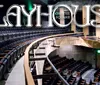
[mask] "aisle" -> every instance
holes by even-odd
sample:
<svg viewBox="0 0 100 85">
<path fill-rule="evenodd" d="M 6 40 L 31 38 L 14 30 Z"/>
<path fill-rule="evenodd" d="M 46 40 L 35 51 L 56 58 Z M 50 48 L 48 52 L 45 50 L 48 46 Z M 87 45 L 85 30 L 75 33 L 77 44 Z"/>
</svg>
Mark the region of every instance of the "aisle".
<svg viewBox="0 0 100 85">
<path fill-rule="evenodd" d="M 19 60 L 18 60 L 16 64 L 10 74 L 7 80 L 5 85 L 25 85 L 25 79 L 24 74 L 23 61 L 24 58 L 23 57 Z"/>
</svg>

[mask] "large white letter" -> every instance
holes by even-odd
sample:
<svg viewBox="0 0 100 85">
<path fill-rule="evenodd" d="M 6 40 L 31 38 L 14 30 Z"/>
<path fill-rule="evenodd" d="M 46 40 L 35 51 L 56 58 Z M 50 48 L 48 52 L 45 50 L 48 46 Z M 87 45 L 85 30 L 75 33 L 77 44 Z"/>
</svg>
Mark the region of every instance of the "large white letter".
<svg viewBox="0 0 100 85">
<path fill-rule="evenodd" d="M 8 26 L 12 27 L 14 25 L 12 24 L 11 23 L 9 20 L 9 16 L 16 16 L 16 27 L 21 27 L 21 10 L 20 6 L 16 5 L 12 5 L 8 10 L 6 14 L 6 18 L 7 20 Z M 14 9 L 15 9 L 16 9 L 16 13 L 12 12 L 9 12 Z"/>
<path fill-rule="evenodd" d="M 41 27 L 41 5 L 38 5 L 37 8 L 37 22 L 36 27 Z"/>
<path fill-rule="evenodd" d="M 0 24 L 0 27 L 7 27 L 6 19 L 5 16 L 3 18 L 4 24 Z M 4 7 L 2 6 L 4 5 L 0 5 L 0 8 Z"/>
<path fill-rule="evenodd" d="M 86 5 L 84 6 L 86 10 L 86 23 L 82 25 L 77 23 L 76 19 L 76 15 L 79 8 L 79 6 L 77 5 L 72 5 L 72 7 L 75 7 L 74 16 L 74 22 L 77 26 L 81 27 L 85 27 L 90 25 L 89 21 L 90 19 L 90 5 Z"/>
<path fill-rule="evenodd" d="M 25 7 L 24 5 L 21 5 L 22 10 L 23 14 L 27 17 L 28 21 L 27 19 L 27 25 L 25 26 L 30 27 L 32 27 L 32 15 L 36 10 L 36 5 L 34 5 L 34 8 L 28 13 L 26 12 Z"/>
<path fill-rule="evenodd" d="M 71 9 L 68 5 L 61 4 L 59 5 L 58 5 L 54 8 L 53 13 L 53 20 L 56 25 L 60 27 L 66 27 L 71 24 L 71 23 L 73 19 L 73 13 Z M 67 24 L 61 24 L 56 21 L 55 17 L 55 13 L 58 8 L 61 8 L 59 7 L 63 8 L 62 7 L 65 8 L 70 11 L 71 15 L 71 19 L 69 23 Z"/>
<path fill-rule="evenodd" d="M 52 17 L 52 13 L 53 5 L 50 5 L 48 6 L 49 10 L 48 8 L 49 12 L 49 23 L 48 27 L 53 27 L 53 23 L 52 20 L 53 22 Z"/>
<path fill-rule="evenodd" d="M 100 8 L 100 5 L 94 5 L 91 7 L 91 11 L 98 17 L 99 20 L 100 18 L 100 12 L 96 12 L 98 11 L 94 9 L 98 8 L 96 9 Z M 100 23 L 98 26 L 96 23 L 100 22 L 100 21 L 95 20 L 91 20 L 91 24 L 93 27 L 100 28 Z"/>
<path fill-rule="evenodd" d="M 48 14 L 44 13 L 41 13 L 41 6 L 39 4 L 37 7 L 37 22 L 36 26 L 39 27 L 41 27 L 41 15 L 45 16 L 49 16 L 48 17 L 49 22 L 48 27 L 53 27 L 52 18 L 52 11 L 53 5 L 49 5 L 48 7 L 49 13 Z"/>
</svg>

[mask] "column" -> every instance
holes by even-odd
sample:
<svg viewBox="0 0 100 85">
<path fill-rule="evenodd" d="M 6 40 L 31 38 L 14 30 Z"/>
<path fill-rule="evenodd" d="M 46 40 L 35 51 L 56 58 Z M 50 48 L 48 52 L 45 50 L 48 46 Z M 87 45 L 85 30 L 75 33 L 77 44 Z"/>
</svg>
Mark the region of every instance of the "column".
<svg viewBox="0 0 100 85">
<path fill-rule="evenodd" d="M 86 19 L 87 17 L 86 13 L 86 9 L 83 5 L 82 10 L 82 17 L 83 19 L 82 20 L 84 25 L 86 23 Z M 89 27 L 87 26 L 88 27 L 83 27 L 83 32 L 85 36 L 88 35 L 89 35 Z"/>
<path fill-rule="evenodd" d="M 64 13 L 64 8 L 60 8 L 60 24 L 64 24 L 63 25 L 65 24 Z"/>
</svg>

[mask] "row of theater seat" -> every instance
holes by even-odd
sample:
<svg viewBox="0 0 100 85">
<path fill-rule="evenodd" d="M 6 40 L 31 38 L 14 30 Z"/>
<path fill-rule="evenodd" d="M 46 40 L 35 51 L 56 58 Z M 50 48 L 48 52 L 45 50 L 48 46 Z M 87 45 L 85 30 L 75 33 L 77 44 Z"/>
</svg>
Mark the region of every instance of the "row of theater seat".
<svg viewBox="0 0 100 85">
<path fill-rule="evenodd" d="M 60 58 L 60 60 L 58 56 L 58 58 L 59 60 L 54 61 L 56 62 L 52 62 L 56 68 L 60 70 L 61 71 L 66 70 L 64 69 L 68 69 L 68 73 L 71 73 L 75 71 L 79 72 L 77 73 L 80 74 L 80 75 L 84 73 L 84 71 L 85 71 L 92 68 L 92 65 L 87 62 L 85 63 L 80 60 L 81 61 L 76 61 L 73 59 L 67 59 L 66 57 Z M 53 61 L 55 60 L 50 60 Z M 56 58 L 56 57 L 55 56 L 55 58 Z"/>
<path fill-rule="evenodd" d="M 73 59 L 68 59 L 65 57 L 60 57 L 57 55 L 58 56 L 50 57 L 50 59 L 53 64 L 58 70 L 60 74 L 64 77 L 67 82 L 71 85 L 87 85 L 89 84 L 86 84 L 86 80 L 82 79 L 81 76 L 83 73 L 92 68 L 92 65 L 88 62 L 83 62 L 80 60 L 77 61 L 72 58 Z M 61 81 L 57 75 L 57 79 L 55 80 L 54 78 L 56 77 L 53 78 L 43 79 L 43 85 L 64 85 L 64 82 L 63 84 L 62 79 Z M 44 74 L 47 74 L 54 73 L 54 70 L 53 69 L 47 61 L 45 61 L 44 70 Z M 91 81 L 89 85 L 92 85 L 92 84 L 95 85 L 95 83 Z M 76 76 L 74 78 L 73 73 L 76 72 Z M 53 82 L 54 79 L 56 83 L 52 84 L 49 83 Z M 76 82 L 76 81 L 78 77 L 80 78 L 78 82 Z M 63 72 L 66 71 L 66 73 Z"/>
<path fill-rule="evenodd" d="M 0 40 L 0 46 L 2 46 L 3 47 L 4 45 L 12 43 L 14 41 L 24 38 L 26 39 L 27 37 L 34 36 L 34 37 L 38 37 L 38 36 L 44 35 L 45 37 L 46 35 L 51 35 L 51 34 L 66 33 L 66 30 L 65 29 L 55 29 L 55 30 L 54 29 L 48 30 L 48 29 L 44 30 L 41 29 L 40 30 L 38 29 L 38 30 L 29 30 L 29 31 L 28 30 L 20 30 L 18 32 L 16 32 L 17 30 L 12 30 L 11 31 L 10 30 L 7 32 L 7 31 L 4 31 L 2 32 L 2 31 L 0 31 L 0 34 L 1 35 L 0 38 L 3 38 Z M 13 29 L 13 28 L 12 28 Z M 0 48 L 1 48 L 1 47 Z"/>
<path fill-rule="evenodd" d="M 0 34 L 0 41 L 3 41 L 16 38 L 23 36 L 22 37 L 24 36 L 36 34 L 40 34 L 45 33 L 46 35 L 49 34 L 54 34 L 65 33 L 66 31 L 66 29 L 59 29 L 55 28 L 57 29 L 32 29 L 24 30 L 26 29 L 20 30 L 15 29 L 17 30 L 11 30 L 11 29 L 7 31 L 2 31 L 1 29 Z M 12 29 L 13 29 L 13 28 L 12 27 Z"/>
</svg>

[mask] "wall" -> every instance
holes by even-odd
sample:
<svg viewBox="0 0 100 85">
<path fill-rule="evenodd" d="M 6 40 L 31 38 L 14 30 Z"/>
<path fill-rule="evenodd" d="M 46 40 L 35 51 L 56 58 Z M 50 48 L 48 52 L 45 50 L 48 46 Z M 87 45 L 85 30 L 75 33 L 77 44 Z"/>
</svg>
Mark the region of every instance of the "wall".
<svg viewBox="0 0 100 85">
<path fill-rule="evenodd" d="M 84 39 L 84 41 L 92 46 L 93 48 L 100 49 L 100 42 L 92 40 Z M 99 67 L 100 69 L 100 55 L 97 55 L 97 67 Z"/>
</svg>

